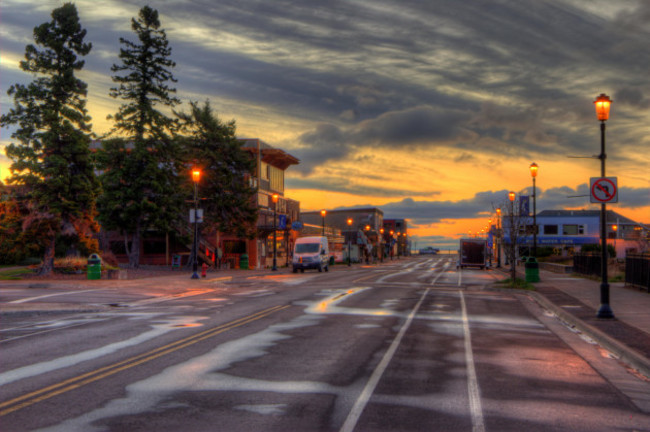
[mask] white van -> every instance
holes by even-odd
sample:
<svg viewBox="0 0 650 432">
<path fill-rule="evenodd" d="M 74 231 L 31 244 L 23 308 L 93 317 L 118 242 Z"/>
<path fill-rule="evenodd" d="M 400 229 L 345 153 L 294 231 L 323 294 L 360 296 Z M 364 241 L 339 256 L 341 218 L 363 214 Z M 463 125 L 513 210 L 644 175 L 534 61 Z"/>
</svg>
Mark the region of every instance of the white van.
<svg viewBox="0 0 650 432">
<path fill-rule="evenodd" d="M 295 243 L 292 261 L 293 272 L 296 273 L 299 269 L 302 273 L 306 269 L 316 269 L 320 272 L 329 270 L 329 253 L 327 237 L 321 236 L 316 236 L 312 237 L 306 237 L 298 238 Z"/>
</svg>

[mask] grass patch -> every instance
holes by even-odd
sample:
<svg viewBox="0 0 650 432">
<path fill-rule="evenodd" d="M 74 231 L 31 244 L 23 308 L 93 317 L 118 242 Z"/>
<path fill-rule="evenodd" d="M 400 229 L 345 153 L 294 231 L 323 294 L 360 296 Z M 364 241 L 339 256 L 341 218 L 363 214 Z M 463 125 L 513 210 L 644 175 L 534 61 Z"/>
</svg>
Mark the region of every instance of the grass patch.
<svg viewBox="0 0 650 432">
<path fill-rule="evenodd" d="M 19 268 L 15 269 L 0 271 L 0 280 L 21 280 L 23 275 L 33 274 L 34 270 L 27 268 Z"/>
<path fill-rule="evenodd" d="M 511 277 L 506 279 L 502 280 L 495 283 L 499 287 L 516 289 L 529 290 L 534 291 L 535 289 L 534 285 L 530 283 L 525 281 L 525 279 L 517 278 L 516 277 L 515 282 L 513 285 Z"/>
</svg>

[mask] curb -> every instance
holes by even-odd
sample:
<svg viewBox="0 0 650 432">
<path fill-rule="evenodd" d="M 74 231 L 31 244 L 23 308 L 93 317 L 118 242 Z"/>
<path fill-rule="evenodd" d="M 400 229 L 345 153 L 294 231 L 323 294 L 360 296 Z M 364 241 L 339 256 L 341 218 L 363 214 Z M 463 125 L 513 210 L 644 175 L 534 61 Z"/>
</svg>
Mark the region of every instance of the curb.
<svg viewBox="0 0 650 432">
<path fill-rule="evenodd" d="M 556 315 L 561 321 L 587 335 L 602 347 L 609 351 L 621 361 L 637 371 L 641 374 L 650 379 L 650 360 L 636 351 L 623 344 L 596 328 L 586 323 L 553 303 L 541 294 L 533 291 L 522 291 L 522 293 L 531 297 L 541 306 Z"/>
</svg>

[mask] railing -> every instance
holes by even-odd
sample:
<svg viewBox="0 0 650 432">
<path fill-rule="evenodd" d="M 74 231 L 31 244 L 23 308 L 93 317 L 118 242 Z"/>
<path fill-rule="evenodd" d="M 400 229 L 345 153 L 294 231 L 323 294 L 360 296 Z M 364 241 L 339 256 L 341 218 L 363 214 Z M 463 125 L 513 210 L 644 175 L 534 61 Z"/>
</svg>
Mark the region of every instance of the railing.
<svg viewBox="0 0 650 432">
<path fill-rule="evenodd" d="M 573 271 L 580 274 L 591 275 L 601 275 L 601 262 L 602 258 L 600 254 L 593 255 L 589 253 L 579 253 L 573 255 Z"/>
<path fill-rule="evenodd" d="M 644 288 L 650 292 L 650 254 L 647 253 L 643 254 L 634 254 L 630 253 L 626 255 L 625 268 L 625 281 L 626 285 L 632 285 Z"/>
</svg>

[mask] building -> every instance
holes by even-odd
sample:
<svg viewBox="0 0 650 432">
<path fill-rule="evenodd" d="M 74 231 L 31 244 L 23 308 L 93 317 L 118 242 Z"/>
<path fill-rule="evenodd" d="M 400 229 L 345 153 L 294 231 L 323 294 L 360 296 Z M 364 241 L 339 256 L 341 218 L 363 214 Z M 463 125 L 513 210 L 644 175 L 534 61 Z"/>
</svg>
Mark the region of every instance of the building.
<svg viewBox="0 0 650 432">
<path fill-rule="evenodd" d="M 537 241 L 537 247 L 552 247 L 557 254 L 569 255 L 580 250 L 583 245 L 590 244 L 600 244 L 601 240 L 600 215 L 600 210 L 546 210 L 536 214 L 538 228 Z M 627 252 L 640 252 L 647 249 L 650 231 L 647 226 L 636 222 L 609 209 L 606 214 L 606 228 L 608 243 L 615 247 L 618 257 L 624 257 Z M 518 243 L 522 246 L 533 247 L 532 226 L 525 227 L 532 224 L 532 217 L 527 217 L 525 221 L 520 228 Z M 504 229 L 504 243 L 509 244 L 509 231 L 510 221 L 508 216 L 504 216 L 502 222 Z"/>
<path fill-rule="evenodd" d="M 330 238 L 330 251 L 334 251 L 335 260 L 340 262 L 347 260 L 349 248 L 352 261 L 368 260 L 372 257 L 377 257 L 377 252 L 380 248 L 379 244 L 382 243 L 380 237 L 380 230 L 383 226 L 383 211 L 378 208 L 366 208 L 335 210 L 326 210 L 324 218 L 320 211 L 301 212 L 300 219 L 303 224 L 325 226 L 326 234 L 328 228 L 341 231 L 342 237 L 334 239 Z M 350 219 L 352 224 L 347 224 Z"/>
<path fill-rule="evenodd" d="M 285 171 L 292 165 L 298 164 L 299 160 L 285 151 L 271 146 L 256 137 L 251 139 L 240 139 L 244 142 L 243 149 L 249 152 L 257 161 L 255 177 L 251 178 L 251 183 L 257 190 L 255 197 L 259 211 L 257 226 L 257 238 L 250 240 L 242 239 L 226 233 L 220 234 L 217 243 L 223 254 L 223 258 L 230 267 L 238 267 L 242 254 L 247 254 L 250 266 L 254 268 L 263 268 L 272 266 L 273 256 L 273 234 L 275 230 L 276 246 L 276 259 L 278 267 L 289 264 L 289 257 L 295 235 L 291 229 L 292 223 L 299 220 L 300 210 L 300 203 L 285 196 Z M 278 194 L 278 201 L 274 204 L 272 198 L 274 194 Z"/>
<path fill-rule="evenodd" d="M 408 234 L 408 230 L 407 221 L 404 219 L 385 219 L 383 224 L 385 240 L 386 243 L 391 245 L 392 251 L 392 255 L 401 256 L 410 255 L 410 244 Z"/>
<path fill-rule="evenodd" d="M 259 212 L 256 227 L 256 236 L 252 239 L 240 238 L 230 233 L 212 231 L 207 227 L 201 227 L 198 256 L 200 261 L 232 268 L 239 268 L 243 254 L 247 255 L 249 268 L 271 267 L 273 258 L 273 231 L 276 235 L 276 258 L 278 266 L 288 265 L 289 253 L 295 233 L 291 229 L 292 222 L 298 221 L 300 213 L 300 203 L 285 196 L 284 172 L 291 166 L 299 163 L 298 159 L 284 151 L 273 147 L 257 138 L 243 140 L 243 150 L 247 151 L 256 161 L 256 173 L 248 180 L 256 190 L 254 197 Z M 192 234 L 191 225 L 178 227 L 178 232 L 166 235 L 155 232 L 147 232 L 142 235 L 140 265 L 185 265 L 190 255 Z M 127 262 L 123 237 L 118 233 L 109 233 L 108 243 L 119 262 Z M 276 193 L 279 198 L 275 204 L 272 198 Z M 190 239 L 189 245 L 182 239 Z"/>
</svg>

